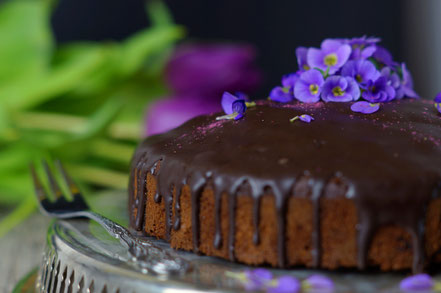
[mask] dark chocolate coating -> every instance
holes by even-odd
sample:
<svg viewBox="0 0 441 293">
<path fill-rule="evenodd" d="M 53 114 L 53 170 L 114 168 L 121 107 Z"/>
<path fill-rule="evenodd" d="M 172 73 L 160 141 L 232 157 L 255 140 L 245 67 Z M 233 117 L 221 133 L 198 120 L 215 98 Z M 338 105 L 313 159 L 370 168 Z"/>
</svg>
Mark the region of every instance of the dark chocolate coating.
<svg viewBox="0 0 441 293">
<path fill-rule="evenodd" d="M 155 171 L 155 166 L 160 160 L 160 167 L 157 174 L 158 186 L 158 200 L 165 200 L 167 234 L 172 226 L 179 230 L 179 197 L 176 201 L 176 222 L 171 224 L 172 196 L 174 187 L 178 194 L 184 184 L 189 184 L 192 194 L 192 223 L 194 251 L 198 249 L 199 233 L 198 229 L 199 195 L 209 181 L 215 193 L 215 248 L 222 244 L 220 229 L 220 195 L 225 192 L 229 195 L 230 235 L 228 244 L 231 259 L 234 260 L 234 212 L 238 190 L 245 184 L 254 200 L 254 226 L 258 227 L 258 206 L 260 197 L 269 190 L 274 195 L 278 214 L 278 263 L 282 268 L 285 264 L 285 239 L 284 222 L 287 197 L 292 196 L 297 178 L 308 176 L 311 199 L 314 203 L 313 257 L 315 265 L 319 266 L 320 252 L 320 213 L 319 198 L 324 197 L 346 196 L 356 203 L 359 219 L 358 230 L 358 266 L 363 269 L 366 265 L 366 255 L 373 234 L 380 225 L 393 224 L 404 228 L 412 235 L 414 255 L 413 268 L 415 273 L 423 269 L 424 249 L 423 245 L 425 210 L 430 199 L 437 194 L 441 173 L 441 117 L 430 101 L 406 99 L 382 104 L 378 112 L 371 114 L 354 113 L 350 109 L 351 103 L 326 103 L 302 104 L 297 102 L 285 104 L 268 101 L 258 102 L 256 107 L 249 108 L 242 119 L 215 121 L 222 113 L 196 117 L 176 129 L 163 134 L 149 137 L 138 148 L 133 159 L 130 186 L 130 208 L 138 211 L 136 219 L 131 219 L 131 226 L 141 231 L 145 199 L 146 173 Z M 298 120 L 290 123 L 289 119 L 301 114 L 310 114 L 314 119 L 310 124 Z M 337 177 L 345 185 L 344 193 L 329 182 Z M 137 178 L 137 196 L 133 196 L 135 174 Z M 258 228 L 254 236 L 255 243 L 259 242 Z"/>
</svg>

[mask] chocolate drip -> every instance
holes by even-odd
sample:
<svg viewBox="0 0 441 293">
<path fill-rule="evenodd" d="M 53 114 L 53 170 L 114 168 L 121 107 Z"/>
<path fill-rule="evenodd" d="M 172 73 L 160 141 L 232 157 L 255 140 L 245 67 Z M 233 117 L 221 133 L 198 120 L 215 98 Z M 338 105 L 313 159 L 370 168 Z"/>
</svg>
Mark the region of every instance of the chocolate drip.
<svg viewBox="0 0 441 293">
<path fill-rule="evenodd" d="M 394 225 L 404 228 L 411 234 L 414 258 L 413 269 L 418 272 L 424 263 L 424 249 L 423 245 L 425 208 L 431 198 L 434 184 L 441 179 L 441 120 L 433 106 L 419 100 L 404 100 L 384 104 L 378 112 L 368 115 L 351 112 L 349 103 L 282 104 L 270 102 L 259 102 L 257 106 L 248 109 L 245 117 L 237 121 L 215 121 L 221 113 L 198 117 L 167 133 L 150 137 L 139 146 L 132 162 L 130 194 L 130 204 L 132 211 L 137 210 L 136 217 L 131 218 L 131 226 L 138 230 L 142 229 L 146 199 L 146 181 L 148 169 L 155 170 L 158 188 L 155 203 L 164 200 L 167 239 L 170 234 L 173 192 L 175 196 L 173 229 L 179 230 L 181 222 L 181 195 L 183 186 L 188 184 L 191 194 L 191 208 L 193 247 L 197 253 L 199 246 L 199 222 L 200 196 L 208 181 L 213 182 L 215 222 L 214 247 L 218 249 L 223 245 L 227 245 L 229 258 L 234 260 L 237 197 L 239 188 L 246 183 L 250 188 L 253 201 L 253 243 L 259 245 L 260 202 L 266 187 L 270 188 L 276 203 L 278 229 L 278 263 L 282 268 L 285 264 L 285 229 L 287 199 L 293 194 L 294 180 L 307 169 L 311 182 L 311 200 L 313 204 L 313 266 L 320 266 L 320 198 L 329 196 L 323 192 L 324 183 L 338 172 L 345 178 L 348 189 L 345 196 L 356 204 L 359 220 L 357 227 L 358 266 L 363 269 L 367 264 L 367 254 L 373 235 L 383 225 Z M 227 241 L 223 241 L 221 230 L 221 206 L 223 193 L 227 195 L 229 228 Z M 290 123 L 289 118 L 307 113 L 316 119 L 309 124 L 298 121 Z M 136 196 L 132 193 L 136 181 Z M 154 167 L 161 160 L 159 168 Z"/>
</svg>

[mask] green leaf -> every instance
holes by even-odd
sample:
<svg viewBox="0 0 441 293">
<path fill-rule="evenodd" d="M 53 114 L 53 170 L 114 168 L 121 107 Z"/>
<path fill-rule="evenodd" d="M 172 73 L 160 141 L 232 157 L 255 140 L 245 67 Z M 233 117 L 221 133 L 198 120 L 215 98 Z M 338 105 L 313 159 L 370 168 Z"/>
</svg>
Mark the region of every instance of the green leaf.
<svg viewBox="0 0 441 293">
<path fill-rule="evenodd" d="M 178 26 L 167 26 L 165 27 L 154 27 L 149 30 L 142 31 L 134 35 L 123 44 L 121 54 L 119 59 L 120 73 L 126 76 L 132 74 L 141 68 L 149 60 L 145 60 L 149 57 L 151 58 L 165 51 L 172 43 L 180 39 L 184 36 L 185 32 L 183 28 Z"/>
<path fill-rule="evenodd" d="M 24 201 L 15 209 L 9 214 L 0 220 L 0 238 L 8 232 L 14 227 L 20 223 L 30 215 L 36 210 L 36 202 L 35 198 L 29 198 Z"/>
<path fill-rule="evenodd" d="M 24 86 L 18 83 L 13 83 L 6 87 L 0 88 L 0 102 L 10 109 L 25 109 L 33 107 L 65 93 L 71 90 L 83 80 L 87 79 L 90 73 L 100 66 L 105 59 L 105 50 L 99 49 L 85 52 L 86 54 L 78 55 L 57 66 L 46 75 L 39 78 L 35 78 Z"/>
<path fill-rule="evenodd" d="M 43 1 L 7 1 L 0 6 L 0 40 L 1 44 L 0 49 L 0 85 L 7 84 L 12 80 L 26 80 L 37 77 L 43 73 L 48 69 L 54 44 L 51 35 L 49 23 L 49 6 Z"/>
<path fill-rule="evenodd" d="M 149 0 L 151 1 L 146 1 L 146 10 L 150 20 L 154 26 L 168 26 L 173 24 L 173 18 L 170 12 L 164 2 L 160 0 Z"/>
</svg>

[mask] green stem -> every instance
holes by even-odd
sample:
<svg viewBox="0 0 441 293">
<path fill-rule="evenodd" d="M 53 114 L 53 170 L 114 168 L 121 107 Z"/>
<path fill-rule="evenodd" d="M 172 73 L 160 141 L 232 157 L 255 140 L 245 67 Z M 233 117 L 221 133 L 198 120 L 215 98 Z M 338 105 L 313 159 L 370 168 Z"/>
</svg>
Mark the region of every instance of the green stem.
<svg viewBox="0 0 441 293">
<path fill-rule="evenodd" d="M 93 142 L 90 149 L 95 156 L 112 160 L 126 164 L 128 164 L 132 156 L 134 151 L 134 147 L 130 145 L 123 143 L 119 143 L 104 139 L 100 139 Z"/>
<path fill-rule="evenodd" d="M 84 117 L 66 114 L 38 112 L 17 112 L 13 117 L 14 121 L 19 128 L 30 129 L 35 129 L 66 132 L 73 134 L 80 134 L 88 119 Z M 137 123 L 121 122 L 113 122 L 108 129 L 108 133 L 110 137 L 118 139 L 139 140 L 141 135 L 141 128 Z"/>
<path fill-rule="evenodd" d="M 111 187 L 112 188 L 123 189 L 127 188 L 128 180 L 127 174 L 121 172 L 117 172 L 106 169 L 77 164 L 73 164 L 67 166 L 68 171 L 71 172 L 73 177 L 85 182 L 101 186 Z"/>
<path fill-rule="evenodd" d="M 20 203 L 19 206 L 6 216 L 0 221 L 0 238 L 8 233 L 9 231 L 22 222 L 34 212 L 36 208 L 36 203 L 34 197 L 29 197 Z"/>
</svg>

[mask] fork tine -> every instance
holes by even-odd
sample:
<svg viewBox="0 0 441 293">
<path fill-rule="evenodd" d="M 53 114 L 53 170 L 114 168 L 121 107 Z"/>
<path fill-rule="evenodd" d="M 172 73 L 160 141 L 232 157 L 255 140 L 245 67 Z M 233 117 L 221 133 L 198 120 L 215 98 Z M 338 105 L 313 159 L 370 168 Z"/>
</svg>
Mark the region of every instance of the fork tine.
<svg viewBox="0 0 441 293">
<path fill-rule="evenodd" d="M 80 194 L 80 191 L 78 187 L 73 181 L 67 173 L 62 164 L 60 160 L 56 160 L 55 163 L 60 171 L 64 179 L 67 183 L 70 191 L 74 197 Z"/>
<path fill-rule="evenodd" d="M 55 197 L 55 198 L 59 198 L 62 194 L 62 192 L 51 171 L 47 162 L 46 161 L 42 161 L 44 169 L 49 181 L 51 189 Z"/>
<path fill-rule="evenodd" d="M 38 178 L 35 168 L 33 164 L 31 164 L 30 167 L 32 177 L 34 185 L 35 193 L 36 194 L 39 201 L 46 199 L 46 193 L 43 186 L 41 182 Z"/>
</svg>

